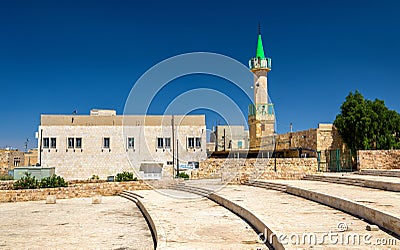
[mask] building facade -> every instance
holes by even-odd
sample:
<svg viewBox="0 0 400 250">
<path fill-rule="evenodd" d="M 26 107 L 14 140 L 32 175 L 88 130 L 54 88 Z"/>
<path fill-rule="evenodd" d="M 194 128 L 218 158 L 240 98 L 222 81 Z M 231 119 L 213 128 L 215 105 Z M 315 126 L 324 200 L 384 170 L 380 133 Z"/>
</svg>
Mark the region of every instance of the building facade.
<svg viewBox="0 0 400 250">
<path fill-rule="evenodd" d="M 249 131 L 244 129 L 244 125 L 219 125 L 214 127 L 213 131 L 210 137 L 210 142 L 214 143 L 214 151 L 221 151 L 242 150 L 249 149 Z"/>
<path fill-rule="evenodd" d="M 249 68 L 254 74 L 254 80 L 253 84 L 254 94 L 254 104 L 249 105 L 249 113 L 248 120 L 250 139 L 250 149 L 255 150 L 271 150 L 273 147 L 273 140 L 275 133 L 275 115 L 273 105 L 269 100 L 268 91 L 268 73 L 271 69 L 271 58 L 265 57 L 260 31 L 259 31 L 257 44 L 256 57 L 249 59 Z"/>
<path fill-rule="evenodd" d="M 16 167 L 23 166 L 24 164 L 24 152 L 20 151 L 16 149 L 4 148 L 6 149 L 0 149 L 0 174 L 5 175 L 6 173 L 7 175 L 9 170 L 13 170 Z"/>
<path fill-rule="evenodd" d="M 35 166 L 38 162 L 38 150 L 36 149 L 31 149 L 27 151 L 29 152 L 25 152 L 24 157 L 24 166 Z"/>
<path fill-rule="evenodd" d="M 176 116 L 116 115 L 116 111 L 104 110 L 92 110 L 90 115 L 42 115 L 38 133 L 39 137 L 38 142 L 39 153 L 38 158 L 39 163 L 45 167 L 55 167 L 56 174 L 68 179 L 88 179 L 94 174 L 103 179 L 124 171 L 134 172 L 138 178 L 147 179 L 172 178 L 174 171 L 174 166 L 187 164 L 191 162 L 198 162 L 206 158 L 206 136 L 205 115 Z"/>
</svg>

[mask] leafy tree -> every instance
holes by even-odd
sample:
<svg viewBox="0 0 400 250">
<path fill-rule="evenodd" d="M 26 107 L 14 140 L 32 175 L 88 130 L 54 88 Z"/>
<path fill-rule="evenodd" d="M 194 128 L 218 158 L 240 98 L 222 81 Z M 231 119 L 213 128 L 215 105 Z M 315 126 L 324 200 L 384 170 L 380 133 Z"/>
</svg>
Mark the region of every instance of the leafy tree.
<svg viewBox="0 0 400 250">
<path fill-rule="evenodd" d="M 354 153 L 358 150 L 373 149 L 395 149 L 400 148 L 400 116 L 396 111 L 390 110 L 386 107 L 383 100 L 376 99 L 373 101 L 364 99 L 361 93 L 357 91 L 354 93 L 350 92 L 345 101 L 340 107 L 341 113 L 337 115 L 334 124 L 344 141 Z"/>
</svg>

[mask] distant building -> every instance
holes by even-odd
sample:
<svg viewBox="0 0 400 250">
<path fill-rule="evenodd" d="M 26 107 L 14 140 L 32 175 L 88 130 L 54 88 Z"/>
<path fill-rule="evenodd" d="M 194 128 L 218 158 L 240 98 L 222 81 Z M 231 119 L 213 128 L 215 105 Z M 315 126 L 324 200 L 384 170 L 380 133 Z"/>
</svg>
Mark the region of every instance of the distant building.
<svg viewBox="0 0 400 250">
<path fill-rule="evenodd" d="M 249 131 L 244 129 L 244 125 L 219 125 L 215 127 L 210 137 L 210 143 L 214 143 L 214 151 L 223 151 L 240 150 L 249 149 Z"/>
<path fill-rule="evenodd" d="M 22 152 L 16 149 L 4 148 L 6 149 L 0 149 L 0 174 L 8 174 L 8 171 L 20 166 L 24 165 L 24 152 Z"/>
<path fill-rule="evenodd" d="M 25 152 L 24 157 L 24 166 L 35 166 L 38 162 L 38 149 L 31 149 L 27 152 Z"/>
<path fill-rule="evenodd" d="M 318 158 L 319 169 L 323 171 L 329 171 L 327 170 L 335 171 L 336 165 L 341 165 L 347 168 L 351 168 L 351 153 L 344 143 L 336 128 L 331 124 L 318 124 L 318 128 L 310 129 L 302 131 L 291 132 L 284 134 L 277 135 L 276 142 L 276 153 L 280 157 L 314 157 Z"/>
<path fill-rule="evenodd" d="M 135 172 L 139 178 L 150 179 L 158 179 L 162 177 L 170 178 L 173 174 L 173 166 L 177 166 L 179 158 L 179 165 L 183 165 L 204 160 L 206 156 L 206 128 L 204 115 L 173 116 L 131 115 L 127 116 L 117 115 L 114 110 L 92 110 L 90 115 L 42 115 L 38 133 L 39 163 L 45 167 L 55 167 L 56 174 L 68 179 L 86 179 L 94 175 L 104 178 L 125 171 Z"/>
</svg>

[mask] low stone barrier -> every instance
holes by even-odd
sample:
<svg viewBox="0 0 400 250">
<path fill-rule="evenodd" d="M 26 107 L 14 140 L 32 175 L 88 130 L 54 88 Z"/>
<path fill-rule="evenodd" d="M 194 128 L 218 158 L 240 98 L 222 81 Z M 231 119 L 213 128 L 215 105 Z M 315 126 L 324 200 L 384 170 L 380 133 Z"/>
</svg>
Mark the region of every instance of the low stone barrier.
<svg viewBox="0 0 400 250">
<path fill-rule="evenodd" d="M 53 195 L 58 199 L 80 198 L 87 197 L 91 197 L 97 195 L 108 196 L 117 195 L 125 190 L 145 190 L 152 189 L 152 187 L 148 185 L 148 182 L 140 181 L 131 181 L 129 182 L 108 182 L 72 184 L 67 187 L 53 188 L 30 189 L 14 190 L 0 190 L 0 202 L 9 202 L 32 201 L 46 200 L 46 196 Z"/>
<path fill-rule="evenodd" d="M 10 180 L 6 181 L 0 181 L 0 190 L 8 190 L 13 189 L 13 185 L 15 181 L 13 180 Z"/>
<path fill-rule="evenodd" d="M 396 169 L 400 170 L 400 150 L 359 150 L 357 152 L 358 158 L 357 162 L 358 166 L 357 165 L 358 170 L 369 169 L 378 169 L 387 170 Z"/>
<path fill-rule="evenodd" d="M 252 179 L 302 179 L 305 175 L 317 173 L 318 167 L 318 163 L 317 158 L 252 158 L 248 159 L 240 158 L 208 158 L 208 159 L 200 163 L 199 169 L 196 169 L 191 172 L 191 179 L 200 179 L 219 178 L 225 181 L 229 180 L 234 183 L 238 183 Z"/>
</svg>

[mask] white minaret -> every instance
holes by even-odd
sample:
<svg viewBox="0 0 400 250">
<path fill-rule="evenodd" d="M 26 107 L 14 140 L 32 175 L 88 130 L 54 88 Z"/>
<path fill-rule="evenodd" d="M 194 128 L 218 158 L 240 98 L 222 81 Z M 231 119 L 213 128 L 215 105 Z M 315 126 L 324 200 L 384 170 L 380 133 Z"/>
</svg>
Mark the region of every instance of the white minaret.
<svg viewBox="0 0 400 250">
<path fill-rule="evenodd" d="M 268 73 L 271 69 L 271 59 L 265 56 L 260 32 L 260 28 L 259 28 L 256 57 L 249 60 L 249 65 L 250 69 L 254 74 L 254 104 L 249 105 L 249 115 L 248 119 L 249 123 L 250 143 L 250 149 L 265 149 L 271 144 L 270 142 L 275 133 L 275 116 L 273 106 L 273 104 L 269 102 L 268 93 Z"/>
</svg>

